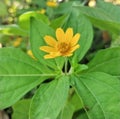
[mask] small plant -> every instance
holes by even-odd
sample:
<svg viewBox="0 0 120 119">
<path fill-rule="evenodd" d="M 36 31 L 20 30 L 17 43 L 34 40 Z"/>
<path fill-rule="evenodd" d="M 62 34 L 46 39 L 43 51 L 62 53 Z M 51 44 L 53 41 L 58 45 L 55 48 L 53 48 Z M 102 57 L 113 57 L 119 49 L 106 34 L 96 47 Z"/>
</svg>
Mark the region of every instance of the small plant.
<svg viewBox="0 0 120 119">
<path fill-rule="evenodd" d="M 109 32 L 116 37 L 119 36 L 120 30 L 120 22 L 117 15 L 116 17 L 117 12 L 113 16 L 109 18 L 108 7 L 112 7 L 116 12 L 117 7 L 111 4 L 98 0 L 96 8 L 92 8 L 83 6 L 79 6 L 76 1 L 73 5 L 71 2 L 61 4 L 58 8 L 55 7 L 56 10 L 54 14 L 56 14 L 60 17 L 54 18 L 50 23 L 46 15 L 38 15 L 38 13 L 30 12 L 26 13 L 21 16 L 20 27 L 27 31 L 21 31 L 30 36 L 30 51 L 31 57 L 22 51 L 18 48 L 0 48 L 0 109 L 4 109 L 9 107 L 13 107 L 13 119 L 81 119 L 120 119 L 120 79 L 119 81 L 120 73 L 120 47 L 110 47 L 99 51 L 95 53 L 91 59 L 86 63 L 82 63 L 91 46 L 93 42 L 93 24 L 98 28 L 105 29 Z M 104 4 L 107 6 L 103 13 Z M 63 11 L 59 12 L 62 4 Z M 27 18 L 26 22 L 23 20 L 22 22 L 22 18 Z M 69 11 L 66 12 L 66 4 Z M 28 92 L 31 94 L 27 97 Z"/>
</svg>

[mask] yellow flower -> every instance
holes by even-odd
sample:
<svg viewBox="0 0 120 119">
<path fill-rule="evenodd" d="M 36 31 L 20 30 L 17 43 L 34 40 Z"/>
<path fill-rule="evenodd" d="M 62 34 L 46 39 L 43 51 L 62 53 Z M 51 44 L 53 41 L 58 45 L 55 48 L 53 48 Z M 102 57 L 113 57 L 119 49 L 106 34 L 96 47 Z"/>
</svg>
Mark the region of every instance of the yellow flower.
<svg viewBox="0 0 120 119">
<path fill-rule="evenodd" d="M 39 10 L 41 11 L 37 11 L 37 13 L 44 14 L 45 14 L 46 10 L 44 9 Z"/>
<path fill-rule="evenodd" d="M 22 40 L 22 38 L 18 37 L 20 38 L 18 38 L 13 42 L 13 46 L 16 47 L 17 47 L 21 44 Z"/>
<path fill-rule="evenodd" d="M 53 1 L 47 1 L 46 4 L 47 6 L 52 7 L 57 7 L 58 5 L 58 3 Z"/>
<path fill-rule="evenodd" d="M 78 33 L 76 33 L 73 37 L 73 30 L 72 28 L 68 28 L 65 33 L 62 28 L 57 28 L 56 33 L 56 39 L 58 40 L 56 40 L 52 37 L 47 35 L 44 37 L 45 41 L 49 46 L 41 46 L 40 49 L 41 50 L 45 52 L 50 53 L 44 56 L 45 59 L 54 58 L 60 56 L 66 56 L 64 57 L 72 56 L 74 51 L 80 47 L 80 46 L 81 45 L 77 44 L 80 38 L 80 34 Z"/>
<path fill-rule="evenodd" d="M 27 53 L 31 58 L 36 59 L 33 54 L 31 50 L 28 50 Z"/>
</svg>

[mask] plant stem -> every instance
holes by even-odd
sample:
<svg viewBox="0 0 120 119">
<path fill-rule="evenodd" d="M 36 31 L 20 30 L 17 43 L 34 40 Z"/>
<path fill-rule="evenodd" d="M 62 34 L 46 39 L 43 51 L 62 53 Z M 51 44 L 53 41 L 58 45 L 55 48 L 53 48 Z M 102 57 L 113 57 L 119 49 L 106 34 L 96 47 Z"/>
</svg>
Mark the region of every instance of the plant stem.
<svg viewBox="0 0 120 119">
<path fill-rule="evenodd" d="M 68 61 L 67 57 L 65 57 L 65 75 L 67 75 L 67 71 Z"/>
</svg>

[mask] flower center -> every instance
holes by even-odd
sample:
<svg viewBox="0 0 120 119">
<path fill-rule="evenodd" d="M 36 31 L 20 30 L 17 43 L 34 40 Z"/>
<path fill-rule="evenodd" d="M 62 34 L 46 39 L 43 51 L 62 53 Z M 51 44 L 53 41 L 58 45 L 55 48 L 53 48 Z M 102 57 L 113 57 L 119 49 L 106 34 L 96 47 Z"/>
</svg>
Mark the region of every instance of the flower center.
<svg viewBox="0 0 120 119">
<path fill-rule="evenodd" d="M 60 42 L 62 43 L 59 43 L 57 47 L 61 54 L 62 53 L 66 53 L 70 48 L 70 44 L 64 42 Z"/>
</svg>

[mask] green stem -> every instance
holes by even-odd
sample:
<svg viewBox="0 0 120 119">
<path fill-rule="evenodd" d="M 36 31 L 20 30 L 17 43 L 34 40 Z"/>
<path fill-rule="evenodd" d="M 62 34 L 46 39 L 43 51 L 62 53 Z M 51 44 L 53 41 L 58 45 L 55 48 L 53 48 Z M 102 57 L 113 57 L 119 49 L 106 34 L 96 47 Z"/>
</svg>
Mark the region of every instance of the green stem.
<svg viewBox="0 0 120 119">
<path fill-rule="evenodd" d="M 68 61 L 67 57 L 65 57 L 65 75 L 67 75 L 67 71 Z"/>
</svg>

